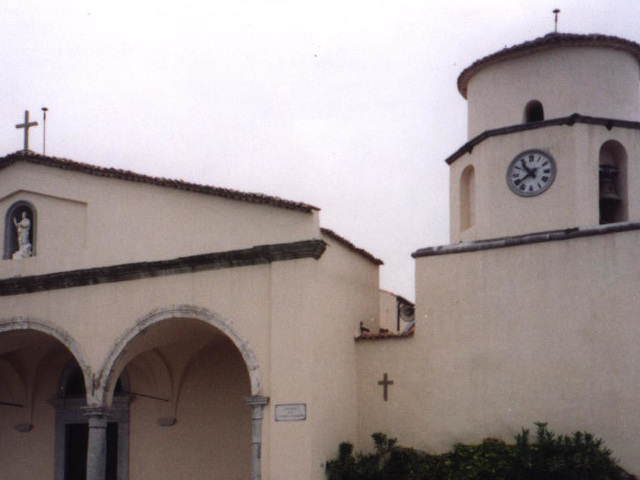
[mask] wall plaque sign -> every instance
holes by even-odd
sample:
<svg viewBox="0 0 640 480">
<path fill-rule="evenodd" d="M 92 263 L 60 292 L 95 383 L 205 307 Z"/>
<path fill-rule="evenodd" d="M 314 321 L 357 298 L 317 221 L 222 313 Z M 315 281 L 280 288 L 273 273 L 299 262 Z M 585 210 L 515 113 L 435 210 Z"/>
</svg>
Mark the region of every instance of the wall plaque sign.
<svg viewBox="0 0 640 480">
<path fill-rule="evenodd" d="M 275 421 L 302 421 L 306 420 L 306 404 L 277 404 L 275 407 Z"/>
</svg>

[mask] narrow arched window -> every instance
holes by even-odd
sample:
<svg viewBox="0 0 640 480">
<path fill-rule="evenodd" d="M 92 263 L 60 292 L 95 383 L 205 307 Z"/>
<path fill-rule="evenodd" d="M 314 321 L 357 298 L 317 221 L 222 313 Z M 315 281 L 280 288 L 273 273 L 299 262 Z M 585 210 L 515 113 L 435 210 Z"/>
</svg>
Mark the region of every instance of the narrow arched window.
<svg viewBox="0 0 640 480">
<path fill-rule="evenodd" d="M 601 146 L 599 154 L 599 208 L 600 224 L 604 224 L 627 221 L 628 217 L 627 161 L 627 153 L 625 148 L 620 142 L 613 140 L 609 140 Z"/>
<path fill-rule="evenodd" d="M 460 231 L 464 231 L 474 225 L 475 219 L 475 174 L 473 165 L 468 165 L 462 172 L 460 183 Z"/>
<path fill-rule="evenodd" d="M 528 102 L 525 108 L 524 117 L 525 123 L 539 122 L 544 120 L 544 112 L 543 107 L 540 101 L 536 100 L 531 100 L 533 101 Z"/>
<path fill-rule="evenodd" d="M 4 241 L 3 259 L 14 259 L 27 258 L 35 255 L 36 225 L 36 212 L 34 207 L 31 203 L 24 201 L 18 201 L 9 207 L 5 216 L 5 222 L 4 226 L 5 230 Z"/>
</svg>

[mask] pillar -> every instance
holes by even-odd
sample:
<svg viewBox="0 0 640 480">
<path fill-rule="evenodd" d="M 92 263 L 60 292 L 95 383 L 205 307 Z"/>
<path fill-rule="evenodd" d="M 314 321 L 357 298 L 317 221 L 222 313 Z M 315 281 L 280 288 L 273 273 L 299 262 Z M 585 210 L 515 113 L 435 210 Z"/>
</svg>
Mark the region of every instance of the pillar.
<svg viewBox="0 0 640 480">
<path fill-rule="evenodd" d="M 263 411 L 264 406 L 268 404 L 269 398 L 261 396 L 244 397 L 248 406 L 252 407 L 252 457 L 251 480 L 261 480 L 261 446 Z"/>
<path fill-rule="evenodd" d="M 88 428 L 87 469 L 87 480 L 105 480 L 106 472 L 107 438 L 108 413 L 106 409 L 98 407 L 85 407 L 85 414 L 88 418 Z"/>
</svg>

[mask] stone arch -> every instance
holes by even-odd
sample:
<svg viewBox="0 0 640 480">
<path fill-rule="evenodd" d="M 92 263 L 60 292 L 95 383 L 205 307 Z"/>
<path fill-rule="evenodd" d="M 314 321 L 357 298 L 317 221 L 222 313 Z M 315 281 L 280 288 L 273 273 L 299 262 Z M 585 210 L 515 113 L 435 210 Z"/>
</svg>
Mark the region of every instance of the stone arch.
<svg viewBox="0 0 640 480">
<path fill-rule="evenodd" d="M 473 165 L 467 165 L 464 169 L 461 175 L 460 182 L 460 230 L 461 232 L 473 226 L 475 221 L 475 171 Z"/>
<path fill-rule="evenodd" d="M 599 202 L 600 224 L 628 221 L 628 190 L 627 183 L 628 171 L 627 152 L 624 146 L 619 142 L 615 140 L 608 140 L 601 145 L 599 152 Z"/>
<path fill-rule="evenodd" d="M 247 341 L 239 335 L 231 321 L 202 307 L 187 305 L 182 305 L 157 309 L 140 318 L 135 325 L 119 338 L 111 349 L 99 373 L 96 387 L 95 398 L 96 405 L 106 405 L 111 391 L 114 378 L 115 368 L 126 351 L 128 346 L 133 340 L 150 327 L 166 320 L 183 318 L 203 321 L 224 333 L 233 343 L 241 354 L 248 372 L 252 396 L 260 396 L 262 392 L 261 375 L 257 360 Z"/>
<path fill-rule="evenodd" d="M 527 123 L 537 122 L 544 121 L 544 111 L 542 103 L 538 100 L 531 100 L 526 104 L 524 112 L 524 122 Z"/>
<path fill-rule="evenodd" d="M 42 320 L 35 319 L 31 317 L 20 317 L 0 320 L 0 334 L 7 332 L 23 330 L 31 330 L 40 332 L 48 335 L 59 341 L 71 354 L 75 358 L 83 373 L 85 383 L 89 388 L 93 383 L 93 379 L 92 370 L 86 355 L 77 342 L 72 338 L 70 334 L 63 329 Z M 87 388 L 88 396 L 91 389 Z"/>
<path fill-rule="evenodd" d="M 11 259 L 13 254 L 19 250 L 19 243 L 14 220 L 20 221 L 24 213 L 31 223 L 29 231 L 29 236 L 30 250 L 28 256 L 35 256 L 36 252 L 36 210 L 33 204 L 24 200 L 19 200 L 11 205 L 7 210 L 4 223 L 5 228 L 3 254 L 3 259 Z"/>
</svg>

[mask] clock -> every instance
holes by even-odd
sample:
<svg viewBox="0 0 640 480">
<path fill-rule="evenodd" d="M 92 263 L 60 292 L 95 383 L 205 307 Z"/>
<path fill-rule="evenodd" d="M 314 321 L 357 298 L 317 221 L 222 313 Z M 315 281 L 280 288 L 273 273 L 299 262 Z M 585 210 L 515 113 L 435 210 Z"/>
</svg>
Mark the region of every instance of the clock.
<svg viewBox="0 0 640 480">
<path fill-rule="evenodd" d="M 552 184 L 555 178 L 556 172 L 556 165 L 552 156 L 544 151 L 538 150 L 527 150 L 517 155 L 511 162 L 508 167 L 506 175 L 506 180 L 509 187 L 512 191 L 518 195 L 527 197 L 539 195 L 548 189 Z"/>
</svg>

